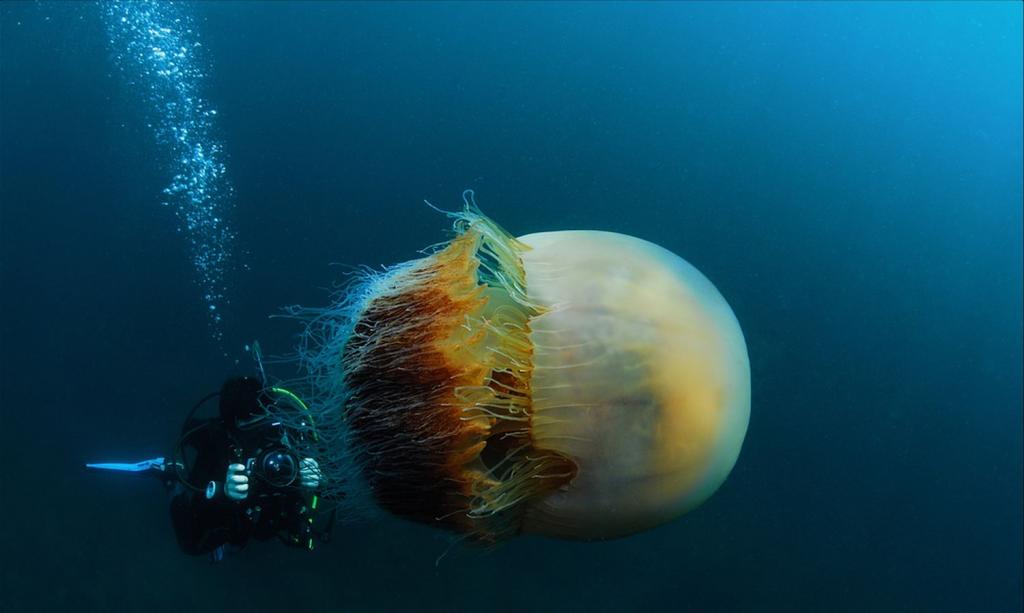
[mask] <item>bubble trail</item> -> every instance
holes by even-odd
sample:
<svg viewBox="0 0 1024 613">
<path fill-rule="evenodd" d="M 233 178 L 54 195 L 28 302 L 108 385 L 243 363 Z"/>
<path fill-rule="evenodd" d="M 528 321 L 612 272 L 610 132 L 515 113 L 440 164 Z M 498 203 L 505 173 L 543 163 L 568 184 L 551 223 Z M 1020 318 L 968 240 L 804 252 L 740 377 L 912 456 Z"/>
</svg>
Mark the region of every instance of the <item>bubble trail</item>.
<svg viewBox="0 0 1024 613">
<path fill-rule="evenodd" d="M 214 119 L 217 113 L 200 94 L 207 75 L 207 64 L 200 55 L 201 44 L 193 20 L 180 3 L 142 0 L 138 1 L 107 0 L 100 5 L 115 63 L 129 86 L 146 102 L 145 115 L 161 150 L 163 162 L 173 177 L 163 191 L 163 205 L 173 207 L 179 223 L 178 231 L 185 236 L 215 340 L 219 343 L 223 341 L 222 313 L 227 302 L 225 276 L 230 263 L 236 236 L 226 219 L 233 204 L 233 190 L 227 178 L 222 145 L 214 135 Z"/>
</svg>

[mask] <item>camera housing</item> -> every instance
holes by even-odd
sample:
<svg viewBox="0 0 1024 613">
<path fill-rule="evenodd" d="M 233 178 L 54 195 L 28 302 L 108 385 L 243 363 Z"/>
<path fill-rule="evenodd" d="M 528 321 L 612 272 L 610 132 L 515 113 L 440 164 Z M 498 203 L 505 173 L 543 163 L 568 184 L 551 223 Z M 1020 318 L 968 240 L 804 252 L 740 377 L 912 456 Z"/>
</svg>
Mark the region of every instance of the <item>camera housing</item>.
<svg viewBox="0 0 1024 613">
<path fill-rule="evenodd" d="M 299 469 L 300 463 L 297 456 L 283 447 L 274 447 L 263 450 L 259 450 L 255 456 L 247 459 L 245 463 L 247 475 L 252 479 L 260 481 L 274 488 L 286 488 L 294 485 L 299 480 Z"/>
</svg>

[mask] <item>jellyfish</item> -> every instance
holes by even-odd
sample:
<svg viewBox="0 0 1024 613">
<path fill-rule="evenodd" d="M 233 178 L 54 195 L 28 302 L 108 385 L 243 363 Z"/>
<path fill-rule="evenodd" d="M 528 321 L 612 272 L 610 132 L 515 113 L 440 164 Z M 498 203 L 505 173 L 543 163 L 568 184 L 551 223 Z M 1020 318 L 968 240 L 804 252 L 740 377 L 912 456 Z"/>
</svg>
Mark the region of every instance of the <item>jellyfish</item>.
<svg viewBox="0 0 1024 613">
<path fill-rule="evenodd" d="M 743 335 L 732 310 L 710 281 L 682 258 L 655 244 L 623 234 L 593 231 L 553 231 L 513 237 L 471 204 L 454 216 L 454 237 L 419 259 L 364 276 L 329 308 L 302 312 L 310 318 L 300 349 L 319 443 L 307 451 L 321 462 L 326 499 L 357 501 L 400 517 L 444 528 L 479 543 L 495 543 L 523 533 L 584 541 L 624 537 L 667 522 L 699 506 L 723 483 L 737 460 L 749 421 L 750 395 L 749 363 Z"/>
</svg>

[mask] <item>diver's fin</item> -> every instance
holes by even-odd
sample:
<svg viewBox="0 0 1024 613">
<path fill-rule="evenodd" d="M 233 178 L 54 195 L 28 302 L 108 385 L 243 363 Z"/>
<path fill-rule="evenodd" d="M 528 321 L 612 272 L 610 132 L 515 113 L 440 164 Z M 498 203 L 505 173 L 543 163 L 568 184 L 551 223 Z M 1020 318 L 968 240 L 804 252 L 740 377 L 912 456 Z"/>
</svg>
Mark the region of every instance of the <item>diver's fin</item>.
<svg viewBox="0 0 1024 613">
<path fill-rule="evenodd" d="M 138 473 L 153 470 L 162 472 L 166 470 L 167 464 L 164 457 L 155 458 L 134 463 L 87 463 L 86 467 L 92 469 L 122 472 Z"/>
</svg>

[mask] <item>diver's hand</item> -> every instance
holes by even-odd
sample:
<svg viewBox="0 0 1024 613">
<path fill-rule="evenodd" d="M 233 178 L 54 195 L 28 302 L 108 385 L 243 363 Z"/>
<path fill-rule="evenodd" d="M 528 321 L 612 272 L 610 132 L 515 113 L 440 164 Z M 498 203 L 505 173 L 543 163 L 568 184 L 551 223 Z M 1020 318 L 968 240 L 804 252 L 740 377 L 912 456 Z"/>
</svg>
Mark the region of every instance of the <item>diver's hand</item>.
<svg viewBox="0 0 1024 613">
<path fill-rule="evenodd" d="M 235 463 L 228 466 L 225 480 L 224 489 L 226 496 L 230 499 L 236 501 L 241 501 L 247 497 L 249 486 L 249 481 L 248 477 L 245 473 L 245 466 L 241 464 Z"/>
<path fill-rule="evenodd" d="M 313 458 L 303 458 L 300 463 L 300 483 L 303 488 L 312 490 L 320 486 L 321 475 L 318 463 Z"/>
</svg>

